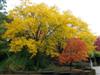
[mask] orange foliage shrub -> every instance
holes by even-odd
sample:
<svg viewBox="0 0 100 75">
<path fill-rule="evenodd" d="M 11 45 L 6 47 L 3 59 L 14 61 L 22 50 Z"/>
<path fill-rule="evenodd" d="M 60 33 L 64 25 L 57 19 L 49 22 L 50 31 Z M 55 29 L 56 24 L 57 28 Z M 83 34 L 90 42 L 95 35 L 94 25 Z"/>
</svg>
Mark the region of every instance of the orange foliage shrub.
<svg viewBox="0 0 100 75">
<path fill-rule="evenodd" d="M 62 52 L 59 57 L 59 60 L 61 64 L 68 63 L 77 62 L 83 60 L 81 61 L 86 61 L 88 56 L 87 52 L 88 54 L 88 50 L 87 47 L 85 43 L 85 42 L 81 40 L 78 38 L 72 38 L 68 40 L 67 43 L 66 47 L 65 48 Z"/>
</svg>

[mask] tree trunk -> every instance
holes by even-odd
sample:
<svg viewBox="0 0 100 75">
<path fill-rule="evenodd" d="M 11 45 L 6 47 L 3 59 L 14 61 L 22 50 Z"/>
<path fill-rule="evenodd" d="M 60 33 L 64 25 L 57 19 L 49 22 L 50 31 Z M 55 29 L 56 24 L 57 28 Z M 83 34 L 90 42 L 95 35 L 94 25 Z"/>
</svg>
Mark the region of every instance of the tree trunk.
<svg viewBox="0 0 100 75">
<path fill-rule="evenodd" d="M 72 70 L 72 62 L 70 62 L 70 73 Z"/>
</svg>

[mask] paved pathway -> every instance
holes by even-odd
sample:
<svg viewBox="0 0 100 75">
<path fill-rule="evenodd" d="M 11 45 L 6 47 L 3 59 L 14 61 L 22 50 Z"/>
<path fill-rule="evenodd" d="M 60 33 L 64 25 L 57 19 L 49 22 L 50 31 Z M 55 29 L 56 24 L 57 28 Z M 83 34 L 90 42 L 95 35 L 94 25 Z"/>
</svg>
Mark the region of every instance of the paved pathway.
<svg viewBox="0 0 100 75">
<path fill-rule="evenodd" d="M 96 70 L 96 75 L 100 75 L 100 66 L 96 66 L 92 68 Z"/>
</svg>

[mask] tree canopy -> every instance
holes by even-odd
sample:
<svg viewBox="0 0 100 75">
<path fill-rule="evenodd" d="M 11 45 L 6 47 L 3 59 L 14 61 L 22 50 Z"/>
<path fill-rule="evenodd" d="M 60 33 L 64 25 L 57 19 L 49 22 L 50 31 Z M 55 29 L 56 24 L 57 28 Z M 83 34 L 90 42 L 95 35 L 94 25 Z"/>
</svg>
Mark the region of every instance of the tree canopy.
<svg viewBox="0 0 100 75">
<path fill-rule="evenodd" d="M 24 6 L 20 5 L 21 6 L 17 7 L 9 12 L 8 16 L 11 21 L 12 22 L 6 22 L 5 25 L 6 30 L 3 36 L 2 37 L 8 40 L 9 40 L 9 44 L 10 50 L 8 51 L 15 52 L 19 52 L 24 48 L 25 48 L 31 53 L 33 57 L 34 56 L 39 52 L 45 53 L 45 54 L 50 56 L 53 57 L 59 56 L 59 53 L 64 49 L 66 42 L 67 39 L 75 37 L 80 38 L 85 41 L 88 47 L 88 51 L 90 51 L 94 49 L 93 42 L 95 38 L 93 34 L 89 31 L 88 26 L 88 24 L 84 22 L 79 18 L 75 17 L 72 13 L 68 11 L 61 13 L 57 10 L 57 8 L 53 6 L 54 7 L 49 7 L 46 5 L 42 3 L 40 4 L 25 4 L 24 2 Z"/>
</svg>

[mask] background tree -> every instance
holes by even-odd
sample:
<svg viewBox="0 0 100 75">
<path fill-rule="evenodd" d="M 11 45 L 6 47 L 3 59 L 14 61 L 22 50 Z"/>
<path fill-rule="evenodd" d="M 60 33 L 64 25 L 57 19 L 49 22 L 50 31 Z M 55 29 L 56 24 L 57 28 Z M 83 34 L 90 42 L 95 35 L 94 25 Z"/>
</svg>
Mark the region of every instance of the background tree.
<svg viewBox="0 0 100 75">
<path fill-rule="evenodd" d="M 97 57 L 100 57 L 100 37 L 97 37 L 96 41 L 94 43 L 95 49 L 95 53 Z"/>
<path fill-rule="evenodd" d="M 97 64 L 100 65 L 99 62 L 100 64 L 100 37 L 99 35 L 96 39 L 96 41 L 94 43 L 95 49 L 94 53 L 94 57 L 93 57 L 95 61 L 94 62 L 96 66 Z"/>
<path fill-rule="evenodd" d="M 86 45 L 84 41 L 83 41 L 78 38 L 71 38 L 73 39 L 69 39 L 67 42 L 67 44 L 65 48 L 59 57 L 59 60 L 61 64 L 68 63 L 70 64 L 71 67 L 73 62 L 86 61 L 88 57 L 88 50 Z M 71 69 L 70 68 L 70 70 L 71 70 Z"/>
<path fill-rule="evenodd" d="M 0 0 L 0 24 L 3 22 L 6 17 L 5 18 L 6 8 L 6 0 Z"/>
<path fill-rule="evenodd" d="M 2 34 L 5 32 L 4 23 L 7 19 L 6 14 L 6 0 L 0 0 L 0 71 L 4 70 L 3 69 L 3 67 L 1 63 L 3 63 L 1 62 L 8 58 L 7 53 L 6 49 L 7 51 L 7 44 L 6 46 L 7 42 L 3 39 L 2 38 Z"/>
<path fill-rule="evenodd" d="M 6 13 L 5 15 L 6 9 L 5 10 L 6 6 L 6 0 L 0 0 L 0 34 L 4 31 L 3 27 L 4 27 L 3 23 L 6 19 Z"/>
<path fill-rule="evenodd" d="M 100 51 L 100 37 L 97 37 L 97 38 L 94 44 L 96 47 L 95 49 L 98 51 Z"/>
<path fill-rule="evenodd" d="M 6 0 L 0 0 L 0 10 L 4 9 L 6 5 L 4 4 L 6 4 Z"/>
</svg>

